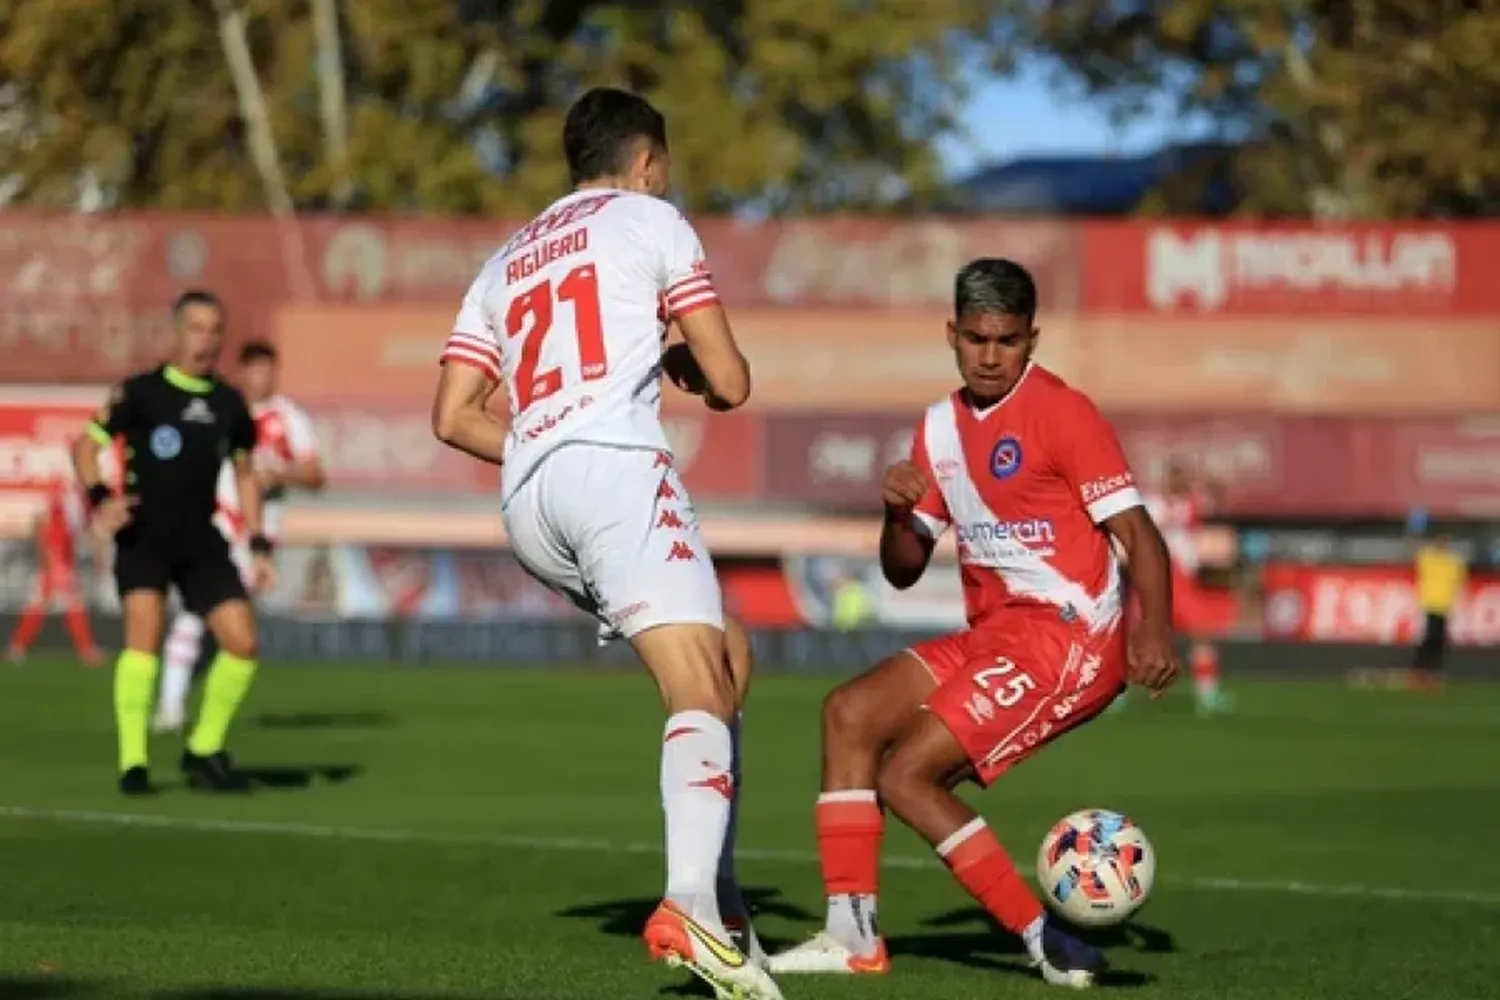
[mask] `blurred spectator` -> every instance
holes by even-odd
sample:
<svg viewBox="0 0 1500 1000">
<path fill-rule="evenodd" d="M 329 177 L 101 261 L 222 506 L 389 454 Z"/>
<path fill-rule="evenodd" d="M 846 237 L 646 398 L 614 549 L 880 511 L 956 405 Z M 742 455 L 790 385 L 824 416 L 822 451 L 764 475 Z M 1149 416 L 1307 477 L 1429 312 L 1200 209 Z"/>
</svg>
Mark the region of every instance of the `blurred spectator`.
<svg viewBox="0 0 1500 1000">
<path fill-rule="evenodd" d="M 1449 619 L 1467 582 L 1467 566 L 1463 554 L 1455 548 L 1450 537 L 1444 533 L 1439 533 L 1418 547 L 1415 558 L 1416 580 L 1419 605 L 1425 617 L 1423 636 L 1415 651 L 1411 683 L 1415 689 L 1430 690 L 1441 686 L 1441 674 L 1449 636 Z"/>
</svg>

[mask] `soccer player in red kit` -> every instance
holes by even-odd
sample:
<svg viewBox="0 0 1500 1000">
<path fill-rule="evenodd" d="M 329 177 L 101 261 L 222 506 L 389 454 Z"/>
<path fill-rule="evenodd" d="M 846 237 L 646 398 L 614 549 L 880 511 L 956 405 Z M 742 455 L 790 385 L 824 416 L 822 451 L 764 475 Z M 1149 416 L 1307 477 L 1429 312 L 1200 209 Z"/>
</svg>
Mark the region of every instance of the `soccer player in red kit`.
<svg viewBox="0 0 1500 1000">
<path fill-rule="evenodd" d="M 1204 599 L 1197 575 L 1199 566 L 1197 533 L 1204 520 L 1215 508 L 1220 490 L 1216 483 L 1194 476 L 1188 465 L 1180 459 L 1175 459 L 1168 465 L 1163 492 L 1146 497 L 1147 507 L 1161 530 L 1169 550 L 1172 566 L 1174 627 L 1189 638 L 1189 662 L 1198 713 L 1206 715 L 1222 713 L 1233 709 L 1233 700 L 1220 689 L 1218 649 L 1210 638 Z"/>
<path fill-rule="evenodd" d="M 880 542 L 881 567 L 892 587 L 910 588 L 925 571 L 940 532 L 955 531 L 969 629 L 904 650 L 830 693 L 823 709 L 823 785 L 817 808 L 817 832 L 829 907 L 826 927 L 809 941 L 771 959 L 775 973 L 881 973 L 890 963 L 874 919 L 883 810 L 888 810 L 932 845 L 959 882 L 1004 927 L 1019 936 L 1047 983 L 1087 987 L 1104 964 L 1102 953 L 1055 926 L 984 820 L 953 792 L 966 779 L 985 786 L 1057 736 L 1099 714 L 1130 680 L 1162 691 L 1178 673 L 1171 642 L 1171 595 L 1167 548 L 1143 504 L 1113 431 L 1089 399 L 1031 360 L 1037 340 L 1035 286 L 1026 269 L 1008 260 L 981 259 L 964 266 L 955 279 L 955 316 L 947 328 L 964 388 L 930 407 L 915 436 L 912 457 L 889 468 L 883 485 L 886 514 Z M 1119 539 L 1131 561 L 1143 602 L 1143 618 L 1125 642 L 1121 572 L 1110 538 Z"/>
<path fill-rule="evenodd" d="M 36 528 L 39 562 L 39 575 L 33 597 L 24 609 L 9 644 L 8 655 L 11 662 L 20 662 L 39 632 L 49 607 L 58 602 L 64 603 L 64 618 L 80 658 L 90 666 L 99 666 L 103 659 L 93 641 L 76 572 L 76 538 L 82 534 L 85 521 L 83 499 L 70 481 L 59 478 L 49 483 L 45 508 L 37 515 Z"/>
</svg>

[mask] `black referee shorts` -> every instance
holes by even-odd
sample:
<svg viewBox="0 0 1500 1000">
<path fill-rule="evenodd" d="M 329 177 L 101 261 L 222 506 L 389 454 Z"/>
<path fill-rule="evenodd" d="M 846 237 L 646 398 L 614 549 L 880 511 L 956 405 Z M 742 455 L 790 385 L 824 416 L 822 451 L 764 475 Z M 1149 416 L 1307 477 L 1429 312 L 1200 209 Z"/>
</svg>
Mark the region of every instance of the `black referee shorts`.
<svg viewBox="0 0 1500 1000">
<path fill-rule="evenodd" d="M 131 591 L 148 590 L 165 594 L 170 586 L 176 586 L 181 596 L 184 610 L 203 617 L 228 600 L 248 600 L 248 593 L 230 553 L 229 544 L 216 529 L 190 531 L 174 536 L 148 535 L 130 527 L 117 536 L 114 569 L 118 592 L 122 598 Z"/>
</svg>

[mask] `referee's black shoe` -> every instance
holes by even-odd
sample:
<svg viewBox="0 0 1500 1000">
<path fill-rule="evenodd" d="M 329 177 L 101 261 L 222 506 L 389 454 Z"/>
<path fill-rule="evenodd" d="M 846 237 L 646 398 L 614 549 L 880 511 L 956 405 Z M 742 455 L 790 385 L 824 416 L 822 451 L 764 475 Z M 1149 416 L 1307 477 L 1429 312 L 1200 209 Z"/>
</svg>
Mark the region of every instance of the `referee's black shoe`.
<svg viewBox="0 0 1500 1000">
<path fill-rule="evenodd" d="M 148 770 L 145 766 L 135 766 L 128 769 L 121 774 L 119 780 L 119 789 L 122 794 L 133 797 L 141 797 L 154 795 L 158 792 L 151 782 Z"/>
<path fill-rule="evenodd" d="M 201 791 L 239 793 L 248 792 L 252 789 L 249 779 L 235 768 L 229 755 L 222 750 L 202 757 L 185 749 L 181 759 L 180 767 L 190 788 Z"/>
</svg>

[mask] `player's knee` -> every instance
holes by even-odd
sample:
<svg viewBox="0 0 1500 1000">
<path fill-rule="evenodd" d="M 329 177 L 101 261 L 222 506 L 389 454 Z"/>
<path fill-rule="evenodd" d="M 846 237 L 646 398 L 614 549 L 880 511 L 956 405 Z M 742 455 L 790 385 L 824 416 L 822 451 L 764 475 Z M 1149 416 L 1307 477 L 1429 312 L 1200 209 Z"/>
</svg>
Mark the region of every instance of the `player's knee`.
<svg viewBox="0 0 1500 1000">
<path fill-rule="evenodd" d="M 869 720 L 872 716 L 871 707 L 860 685 L 853 683 L 846 683 L 835 688 L 825 697 L 822 708 L 822 723 L 825 746 L 867 742 L 869 735 L 867 731 Z"/>
<path fill-rule="evenodd" d="M 899 746 L 883 759 L 877 771 L 876 784 L 877 793 L 882 803 L 899 817 L 907 816 L 910 806 L 931 783 L 925 780 L 921 771 L 908 754 L 902 753 Z"/>
<path fill-rule="evenodd" d="M 649 629 L 632 637 L 631 642 L 655 680 L 668 713 L 696 710 L 705 711 L 726 721 L 732 717 L 737 705 L 736 688 L 732 673 L 727 665 L 724 635 L 718 628 L 695 624 L 666 626 Z"/>
</svg>

